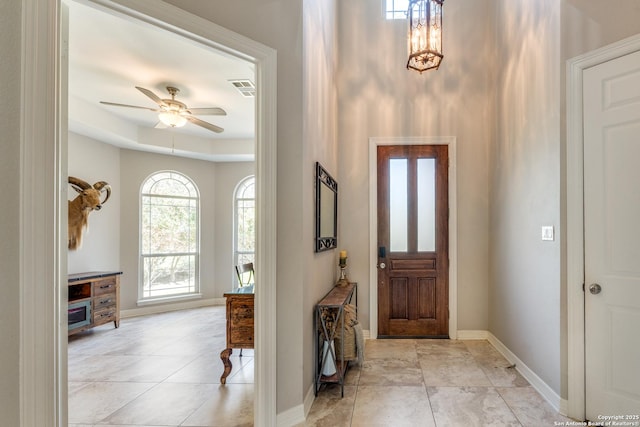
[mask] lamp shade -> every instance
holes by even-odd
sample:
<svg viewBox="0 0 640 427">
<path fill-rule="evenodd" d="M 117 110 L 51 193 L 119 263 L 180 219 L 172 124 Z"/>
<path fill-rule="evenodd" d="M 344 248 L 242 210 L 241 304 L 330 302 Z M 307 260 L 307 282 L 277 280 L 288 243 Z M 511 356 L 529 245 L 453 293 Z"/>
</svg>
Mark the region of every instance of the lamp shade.
<svg viewBox="0 0 640 427">
<path fill-rule="evenodd" d="M 409 26 L 408 41 L 409 57 L 406 67 L 420 72 L 438 68 L 443 58 L 442 45 L 442 7 L 444 0 L 411 0 L 408 7 Z"/>
<path fill-rule="evenodd" d="M 178 111 L 164 111 L 160 112 L 158 116 L 160 121 L 167 126 L 174 127 L 181 127 L 185 125 L 187 121 L 187 119 L 181 115 Z"/>
</svg>

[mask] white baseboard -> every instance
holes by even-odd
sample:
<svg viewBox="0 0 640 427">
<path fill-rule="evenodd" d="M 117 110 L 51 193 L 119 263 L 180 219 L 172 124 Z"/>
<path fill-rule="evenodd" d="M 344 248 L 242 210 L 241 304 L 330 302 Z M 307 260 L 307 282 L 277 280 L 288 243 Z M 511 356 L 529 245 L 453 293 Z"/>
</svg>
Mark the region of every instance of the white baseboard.
<svg viewBox="0 0 640 427">
<path fill-rule="evenodd" d="M 370 330 L 363 330 L 363 336 L 364 340 L 372 339 L 371 338 Z"/>
<path fill-rule="evenodd" d="M 287 410 L 276 415 L 276 427 L 292 427 L 305 422 L 304 404 L 301 404 Z"/>
<path fill-rule="evenodd" d="M 173 311 L 209 306 L 222 305 L 226 304 L 226 298 L 211 298 L 209 299 L 201 299 L 182 302 L 149 306 L 145 306 L 140 308 L 123 310 L 120 311 L 120 318 L 126 318 L 135 317 L 144 315 L 155 314 Z"/>
<path fill-rule="evenodd" d="M 532 370 L 525 364 L 498 339 L 494 335 L 487 331 L 488 336 L 488 340 L 510 363 L 515 364 L 515 368 L 547 402 L 551 404 L 555 410 L 562 414 L 566 414 L 566 399 L 564 406 L 561 397 L 550 387 Z"/>
<path fill-rule="evenodd" d="M 305 395 L 304 401 L 302 405 L 298 405 L 283 412 L 276 415 L 276 425 L 279 427 L 289 427 L 298 425 L 305 422 L 307 416 L 312 406 L 315 399 L 314 384 L 312 383 Z"/>
<path fill-rule="evenodd" d="M 489 332 L 485 330 L 458 330 L 457 333 L 457 340 L 489 340 Z"/>
<path fill-rule="evenodd" d="M 568 417 L 568 400 L 566 399 L 561 399 L 560 402 L 560 407 L 558 411 L 560 414 Z"/>
<path fill-rule="evenodd" d="M 316 384 L 312 383 L 307 392 L 303 403 L 304 409 L 304 414 L 305 420 L 308 415 L 315 400 L 315 385 Z"/>
</svg>

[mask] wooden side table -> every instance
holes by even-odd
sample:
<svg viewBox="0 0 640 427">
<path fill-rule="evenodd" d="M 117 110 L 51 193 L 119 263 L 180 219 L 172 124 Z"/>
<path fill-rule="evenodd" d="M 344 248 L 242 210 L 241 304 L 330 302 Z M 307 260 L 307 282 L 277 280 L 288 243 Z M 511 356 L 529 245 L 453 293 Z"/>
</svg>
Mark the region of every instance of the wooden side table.
<svg viewBox="0 0 640 427">
<path fill-rule="evenodd" d="M 357 283 L 349 281 L 346 285 L 334 286 L 316 306 L 315 312 L 316 348 L 315 391 L 316 397 L 322 384 L 329 383 L 338 383 L 341 387 L 341 396 L 344 397 L 344 382 L 349 363 L 345 358 L 345 314 L 345 306 L 351 303 L 355 293 L 355 303 L 357 307 Z M 342 347 L 339 352 L 330 344 L 326 350 L 323 343 L 333 343 L 337 335 L 341 338 Z M 327 364 L 336 368 L 333 373 L 325 374 L 324 369 Z"/>
<path fill-rule="evenodd" d="M 234 292 L 224 294 L 226 301 L 226 342 L 227 347 L 221 352 L 220 356 L 224 366 L 224 371 L 220 379 L 221 384 L 226 384 L 226 379 L 232 369 L 232 364 L 229 358 L 234 348 L 245 349 L 254 349 L 254 294 L 243 292 L 241 289 Z"/>
</svg>

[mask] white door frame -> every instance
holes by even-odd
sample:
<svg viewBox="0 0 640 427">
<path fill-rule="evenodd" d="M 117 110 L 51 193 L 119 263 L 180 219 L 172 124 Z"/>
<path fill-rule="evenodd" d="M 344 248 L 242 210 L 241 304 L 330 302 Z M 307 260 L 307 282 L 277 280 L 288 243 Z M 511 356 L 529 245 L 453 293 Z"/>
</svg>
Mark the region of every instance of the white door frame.
<svg viewBox="0 0 640 427">
<path fill-rule="evenodd" d="M 585 375 L 585 314 L 584 310 L 585 296 L 583 288 L 584 280 L 584 181 L 583 96 L 583 73 L 586 69 L 640 50 L 640 34 L 571 59 L 567 62 L 567 218 L 566 222 L 567 244 L 567 302 L 568 336 L 568 396 L 567 415 L 573 418 L 583 420 L 585 416 L 585 394 L 586 390 Z"/>
<path fill-rule="evenodd" d="M 61 54 L 67 54 L 60 42 L 61 0 L 23 0 L 21 107 L 20 223 L 20 391 L 20 415 L 22 427 L 67 426 L 67 408 L 66 311 L 63 307 L 66 298 L 66 172 L 62 158 L 66 150 L 61 122 Z M 257 250 L 256 269 L 262 285 L 256 288 L 255 338 L 256 357 L 254 417 L 257 426 L 273 426 L 276 422 L 276 269 L 276 108 L 277 58 L 275 50 L 168 4 L 154 0 L 90 0 L 91 4 L 98 5 L 148 23 L 255 64 L 257 89 L 256 152 L 257 208 L 260 215 L 257 227 Z"/>
<path fill-rule="evenodd" d="M 449 335 L 451 339 L 457 339 L 457 194 L 456 171 L 456 136 L 444 136 L 440 137 L 369 137 L 369 209 L 370 275 L 370 299 L 370 339 L 377 339 L 378 331 L 377 260 L 377 230 L 378 226 L 377 215 L 377 147 L 385 145 L 447 145 L 449 161 L 448 179 L 449 197 L 449 320 Z"/>
</svg>

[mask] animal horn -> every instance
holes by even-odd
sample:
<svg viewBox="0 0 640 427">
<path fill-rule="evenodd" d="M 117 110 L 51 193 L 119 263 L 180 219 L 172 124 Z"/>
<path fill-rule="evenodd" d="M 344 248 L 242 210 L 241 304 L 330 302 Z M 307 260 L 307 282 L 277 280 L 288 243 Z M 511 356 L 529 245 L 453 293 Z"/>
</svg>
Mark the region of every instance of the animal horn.
<svg viewBox="0 0 640 427">
<path fill-rule="evenodd" d="M 78 178 L 69 175 L 68 179 L 68 183 L 71 184 L 75 191 L 79 192 L 80 193 L 84 190 L 91 188 L 91 185 L 84 181 Z"/>
<path fill-rule="evenodd" d="M 107 182 L 103 181 L 99 181 L 94 184 L 93 187 L 94 188 L 99 191 L 102 192 L 102 191 L 106 191 L 106 196 L 104 200 L 100 203 L 102 204 L 106 203 L 106 201 L 110 198 L 111 192 L 111 187 Z"/>
</svg>

